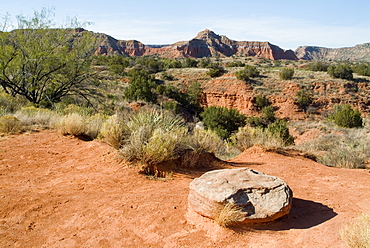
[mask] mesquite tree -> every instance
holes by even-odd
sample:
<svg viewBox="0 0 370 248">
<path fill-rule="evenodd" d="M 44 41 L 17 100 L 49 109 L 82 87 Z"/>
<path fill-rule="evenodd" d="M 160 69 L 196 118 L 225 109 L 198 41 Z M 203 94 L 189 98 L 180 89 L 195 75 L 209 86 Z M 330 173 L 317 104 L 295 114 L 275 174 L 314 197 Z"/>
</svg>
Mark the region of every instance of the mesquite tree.
<svg viewBox="0 0 370 248">
<path fill-rule="evenodd" d="M 18 24 L 18 28 L 8 32 L 0 32 L 0 84 L 4 91 L 12 95 L 22 95 L 31 102 L 37 105 L 43 104 L 48 105 L 60 101 L 62 97 L 75 94 L 86 98 L 93 92 L 92 82 L 91 59 L 96 48 L 97 40 L 91 33 L 79 28 L 52 28 L 53 23 L 49 18 L 50 14 L 50 10 L 43 9 L 40 13 L 35 11 L 33 18 L 28 18 L 21 16 L 17 16 Z"/>
</svg>

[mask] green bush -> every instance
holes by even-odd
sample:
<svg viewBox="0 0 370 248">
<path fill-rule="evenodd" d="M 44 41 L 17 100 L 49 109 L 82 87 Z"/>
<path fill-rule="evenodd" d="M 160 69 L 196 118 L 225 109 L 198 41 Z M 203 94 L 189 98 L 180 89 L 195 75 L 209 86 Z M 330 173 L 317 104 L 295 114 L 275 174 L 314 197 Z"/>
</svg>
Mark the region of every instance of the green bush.
<svg viewBox="0 0 370 248">
<path fill-rule="evenodd" d="M 294 73 L 294 69 L 292 68 L 283 68 L 279 73 L 279 75 L 280 79 L 285 80 L 291 80 L 293 77 Z"/>
<path fill-rule="evenodd" d="M 125 98 L 129 100 L 134 101 L 142 100 L 147 102 L 151 102 L 155 103 L 157 99 L 156 100 L 156 96 L 153 92 L 157 85 L 153 77 L 149 75 L 146 71 L 142 70 L 133 69 L 129 72 L 128 72 L 130 80 L 129 85 L 129 87 L 125 90 L 124 94 Z"/>
<path fill-rule="evenodd" d="M 258 69 L 254 66 L 250 65 L 246 65 L 245 67 L 246 75 L 251 78 L 258 77 L 260 76 L 260 73 Z"/>
<path fill-rule="evenodd" d="M 263 107 L 261 111 L 262 113 L 262 118 L 267 125 L 272 123 L 275 122 L 276 118 L 275 115 L 275 111 L 273 106 L 267 106 Z"/>
<path fill-rule="evenodd" d="M 310 104 L 312 104 L 312 98 L 311 93 L 305 90 L 301 90 L 297 92 L 297 102 L 299 106 L 305 110 L 309 107 Z"/>
<path fill-rule="evenodd" d="M 354 110 L 350 105 L 346 104 L 344 105 L 339 105 L 335 106 L 334 111 L 328 118 L 329 121 L 332 121 L 340 127 L 349 128 L 363 127 L 363 120 L 361 114 L 358 110 Z"/>
<path fill-rule="evenodd" d="M 14 97 L 6 93 L 0 93 L 0 106 L 3 110 L 3 111 L 8 113 L 12 113 L 18 110 L 27 104 L 27 101 L 24 99 L 20 97 Z"/>
<path fill-rule="evenodd" d="M 360 63 L 362 64 L 358 65 L 352 67 L 354 72 L 360 74 L 358 75 L 366 76 L 370 76 L 370 64 L 366 63 Z"/>
<path fill-rule="evenodd" d="M 278 139 L 282 141 L 283 146 L 286 146 L 294 144 L 294 138 L 290 135 L 289 130 L 288 126 L 287 128 L 287 123 L 286 121 L 282 119 L 278 119 L 273 123 L 268 126 L 266 131 L 270 133 L 271 133 L 271 135 Z"/>
<path fill-rule="evenodd" d="M 337 78 L 351 80 L 353 79 L 353 72 L 352 67 L 346 64 L 341 64 L 339 65 L 332 65 L 328 67 L 327 71 L 330 76 L 334 78 Z"/>
<path fill-rule="evenodd" d="M 239 61 L 233 61 L 235 62 L 230 62 L 226 64 L 226 67 L 244 67 L 245 65 L 243 62 Z"/>
<path fill-rule="evenodd" d="M 258 94 L 255 98 L 254 103 L 255 101 L 255 105 L 259 108 L 257 109 L 261 109 L 269 105 L 269 101 L 268 100 L 265 96 L 259 95 Z"/>
<path fill-rule="evenodd" d="M 236 109 L 229 109 L 225 107 L 218 107 L 212 106 L 204 110 L 201 114 L 203 121 L 207 128 L 212 130 L 222 138 L 225 139 L 229 138 L 232 133 L 233 132 L 238 130 L 238 128 L 244 126 L 246 123 L 246 116 L 242 114 Z"/>
<path fill-rule="evenodd" d="M 316 61 L 311 63 L 310 62 L 309 69 L 309 70 L 314 71 L 327 71 L 328 67 L 329 67 L 328 63 L 326 63 L 322 61 Z"/>
<path fill-rule="evenodd" d="M 231 136 L 231 140 L 235 147 L 241 151 L 243 151 L 254 145 L 256 145 L 267 148 L 277 148 L 286 146 L 294 144 L 294 139 L 290 134 L 285 120 L 278 120 L 266 128 L 259 126 L 254 128 L 252 127 L 248 127 L 240 128 L 237 133 L 235 133 Z"/>
<path fill-rule="evenodd" d="M 238 80 L 242 80 L 243 81 L 248 82 L 250 78 L 249 77 L 247 74 L 246 70 L 238 70 L 240 71 L 236 71 L 235 74 L 235 75 Z"/>
<path fill-rule="evenodd" d="M 222 76 L 225 72 L 224 68 L 218 63 L 211 63 L 213 64 L 209 64 L 206 68 L 209 68 L 209 72 L 208 70 L 207 75 L 211 76 L 212 77 L 217 77 Z"/>
</svg>

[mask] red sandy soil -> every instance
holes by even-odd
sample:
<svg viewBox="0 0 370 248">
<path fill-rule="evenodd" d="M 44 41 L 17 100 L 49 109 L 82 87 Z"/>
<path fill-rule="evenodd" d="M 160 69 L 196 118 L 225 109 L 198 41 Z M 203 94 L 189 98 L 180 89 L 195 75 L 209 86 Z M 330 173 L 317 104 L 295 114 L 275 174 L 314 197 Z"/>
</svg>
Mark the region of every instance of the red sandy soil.
<svg viewBox="0 0 370 248">
<path fill-rule="evenodd" d="M 98 141 L 82 141 L 75 138 L 62 136 L 53 131 L 41 131 L 41 132 L 2 137 L 0 143 L 0 247 L 207 247 L 346 247 L 339 234 L 341 228 L 362 212 L 370 213 L 370 170 L 352 170 L 326 167 L 291 151 L 284 155 L 266 151 L 260 148 L 251 148 L 224 166 L 229 168 L 246 166 L 281 178 L 287 182 L 294 192 L 293 206 L 291 212 L 288 216 L 271 223 L 252 227 L 227 229 L 219 226 L 212 221 L 193 212 L 187 205 L 188 187 L 193 178 L 201 175 L 204 171 L 190 171 L 174 174 L 171 180 L 164 181 L 148 179 L 132 168 L 117 160 L 115 151 L 107 145 Z"/>
</svg>

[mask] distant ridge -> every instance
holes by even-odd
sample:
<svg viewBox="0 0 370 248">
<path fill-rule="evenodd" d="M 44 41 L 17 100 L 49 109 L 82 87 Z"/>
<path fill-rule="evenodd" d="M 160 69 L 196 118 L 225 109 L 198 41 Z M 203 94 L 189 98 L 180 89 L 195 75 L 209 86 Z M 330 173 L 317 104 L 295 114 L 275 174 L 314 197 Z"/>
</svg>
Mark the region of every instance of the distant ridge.
<svg viewBox="0 0 370 248">
<path fill-rule="evenodd" d="M 313 46 L 304 46 L 298 47 L 295 51 L 296 56 L 300 59 L 309 60 L 339 60 L 343 61 L 347 60 L 356 61 L 370 61 L 370 43 L 366 43 L 358 45 L 353 47 L 337 48 L 329 48 Z"/>
<path fill-rule="evenodd" d="M 105 37 L 97 50 L 96 54 L 107 55 L 120 54 L 130 56 L 137 56 L 152 55 L 156 54 L 162 57 L 172 58 L 185 57 L 193 58 L 212 57 L 228 57 L 233 55 L 242 56 L 255 56 L 275 60 L 283 59 L 292 60 L 297 60 L 295 53 L 291 50 L 284 50 L 279 47 L 268 42 L 246 41 L 234 41 L 222 35 L 218 35 L 210 30 L 206 29 L 196 35 L 196 37 L 188 41 L 182 41 L 169 45 L 147 45 L 135 40 L 125 41 L 121 40 L 117 40 L 108 35 L 102 34 L 96 34 Z"/>
</svg>

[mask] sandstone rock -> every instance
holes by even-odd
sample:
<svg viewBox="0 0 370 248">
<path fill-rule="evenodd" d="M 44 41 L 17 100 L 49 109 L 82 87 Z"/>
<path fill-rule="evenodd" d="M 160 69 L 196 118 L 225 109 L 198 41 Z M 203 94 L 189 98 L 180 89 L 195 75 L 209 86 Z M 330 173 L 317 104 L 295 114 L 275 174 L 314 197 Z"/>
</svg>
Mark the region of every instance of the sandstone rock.
<svg viewBox="0 0 370 248">
<path fill-rule="evenodd" d="M 235 206 L 239 212 L 237 218 L 231 221 L 241 224 L 269 222 L 288 214 L 291 208 L 292 200 L 292 192 L 288 185 L 281 179 L 247 168 L 240 168 L 236 169 L 226 169 L 210 171 L 193 180 L 190 185 L 190 190 L 188 198 L 189 204 L 194 211 L 206 217 L 217 220 L 227 207 L 231 205 Z"/>
<path fill-rule="evenodd" d="M 153 46 L 145 45 L 138 41 L 134 40 L 117 40 L 108 35 L 102 34 L 94 34 L 98 37 L 102 39 L 100 46 L 94 53 L 104 55 L 109 55 L 116 54 L 132 56 L 139 56 L 152 55 L 156 54 L 162 57 L 172 58 L 183 57 L 191 57 L 196 58 L 220 56 L 221 57 L 228 57 L 233 55 L 250 56 L 257 56 L 270 59 L 283 59 L 296 60 L 297 58 L 294 52 L 290 50 L 284 50 L 277 46 L 273 45 L 268 42 L 240 41 L 231 40 L 225 36 L 216 34 L 212 31 L 207 29 L 199 33 L 196 37 L 188 41 L 183 41 L 177 42 L 171 45 L 159 46 Z"/>
</svg>

